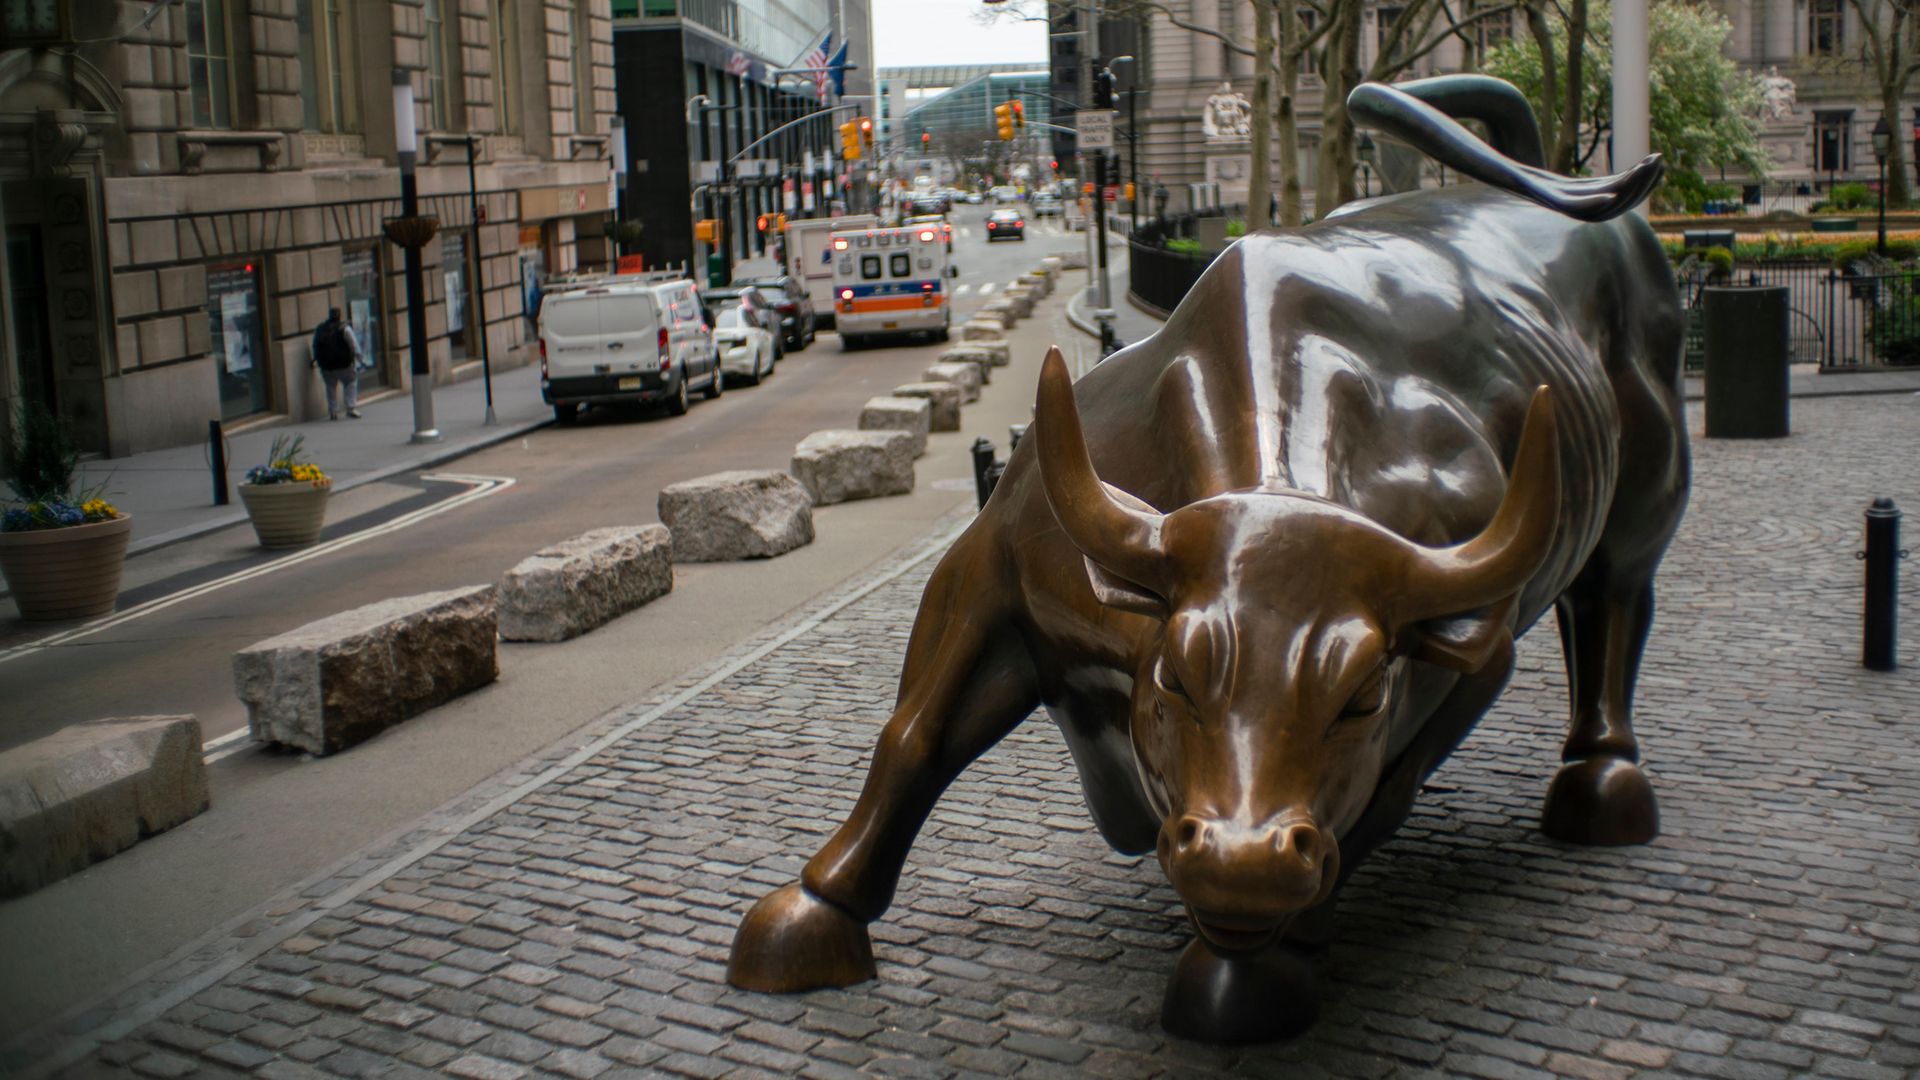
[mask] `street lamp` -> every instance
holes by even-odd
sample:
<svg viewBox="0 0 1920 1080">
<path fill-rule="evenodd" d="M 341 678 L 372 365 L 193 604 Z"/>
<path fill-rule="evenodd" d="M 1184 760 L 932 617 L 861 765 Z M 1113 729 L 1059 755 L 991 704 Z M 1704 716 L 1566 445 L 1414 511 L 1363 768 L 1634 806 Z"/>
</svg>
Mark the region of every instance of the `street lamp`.
<svg viewBox="0 0 1920 1080">
<path fill-rule="evenodd" d="M 411 72 L 396 67 L 392 74 L 395 144 L 401 179 L 402 215 L 385 223 L 385 235 L 403 249 L 404 281 L 408 307 L 409 348 L 414 418 L 413 443 L 441 442 L 442 436 L 435 426 L 432 393 L 432 378 L 426 339 L 425 294 L 420 249 L 434 237 L 439 225 L 438 218 L 419 215 L 416 173 L 417 135 Z"/>
<path fill-rule="evenodd" d="M 1362 131 L 1357 146 L 1357 153 L 1363 168 L 1364 197 L 1370 197 L 1370 179 L 1371 169 L 1376 157 L 1376 146 L 1369 133 Z"/>
<path fill-rule="evenodd" d="M 1886 232 L 1887 164 L 1890 154 L 1892 133 L 1884 112 L 1878 119 L 1871 133 L 1872 148 L 1879 167 L 1879 199 L 1877 253 L 1884 257 L 1886 251 Z"/>
</svg>

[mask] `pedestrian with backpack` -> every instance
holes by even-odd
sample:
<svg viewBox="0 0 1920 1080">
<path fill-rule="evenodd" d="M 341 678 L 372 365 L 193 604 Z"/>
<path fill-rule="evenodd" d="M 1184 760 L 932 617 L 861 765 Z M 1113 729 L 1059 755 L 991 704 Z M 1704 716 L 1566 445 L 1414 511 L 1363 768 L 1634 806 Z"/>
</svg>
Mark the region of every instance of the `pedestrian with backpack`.
<svg viewBox="0 0 1920 1080">
<path fill-rule="evenodd" d="M 347 417 L 359 419 L 362 415 L 357 408 L 357 382 L 361 349 L 352 327 L 342 320 L 340 309 L 330 307 L 327 319 L 315 329 L 311 346 L 312 362 L 319 369 L 324 382 L 330 420 L 338 420 L 340 413 L 336 406 L 336 386 Z"/>
</svg>

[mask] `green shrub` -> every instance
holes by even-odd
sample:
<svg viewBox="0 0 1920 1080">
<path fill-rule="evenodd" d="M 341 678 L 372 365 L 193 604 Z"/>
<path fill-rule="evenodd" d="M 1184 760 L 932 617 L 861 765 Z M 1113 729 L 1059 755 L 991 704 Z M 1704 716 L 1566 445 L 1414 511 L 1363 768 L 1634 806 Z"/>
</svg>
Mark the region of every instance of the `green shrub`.
<svg viewBox="0 0 1920 1080">
<path fill-rule="evenodd" d="M 1849 183 L 1836 186 L 1830 193 L 1829 202 L 1832 209 L 1840 211 L 1850 211 L 1866 208 L 1875 204 L 1875 196 L 1863 183 Z"/>
<path fill-rule="evenodd" d="M 1732 276 L 1734 265 L 1734 254 L 1725 247 L 1716 245 L 1706 249 L 1701 259 L 1708 269 L 1708 280 L 1713 281 L 1724 280 Z"/>
<path fill-rule="evenodd" d="M 1173 238 L 1166 241 L 1165 248 L 1170 252 L 1187 255 L 1198 255 L 1201 251 L 1200 244 L 1197 239 L 1189 238 Z"/>
<path fill-rule="evenodd" d="M 5 449 L 5 463 L 9 486 L 20 501 L 29 503 L 47 500 L 74 501 L 74 483 L 79 457 L 66 423 L 41 403 L 31 400 L 19 414 L 15 437 Z"/>
<path fill-rule="evenodd" d="M 1902 365 L 1920 364 L 1920 289 L 1913 274 L 1881 280 L 1879 294 L 1869 313 L 1868 341 L 1875 355 L 1884 363 Z"/>
<path fill-rule="evenodd" d="M 1835 268 L 1844 270 L 1851 264 L 1878 252 L 1877 240 L 1861 238 L 1837 244 L 1830 257 Z M 1911 262 L 1915 257 L 1917 248 L 1914 241 L 1896 239 L 1887 241 L 1884 253 L 1885 257 L 1896 262 Z"/>
<path fill-rule="evenodd" d="M 1247 231 L 1246 222 L 1242 219 L 1232 219 L 1227 222 L 1225 233 L 1230 238 L 1243 237 Z"/>
</svg>

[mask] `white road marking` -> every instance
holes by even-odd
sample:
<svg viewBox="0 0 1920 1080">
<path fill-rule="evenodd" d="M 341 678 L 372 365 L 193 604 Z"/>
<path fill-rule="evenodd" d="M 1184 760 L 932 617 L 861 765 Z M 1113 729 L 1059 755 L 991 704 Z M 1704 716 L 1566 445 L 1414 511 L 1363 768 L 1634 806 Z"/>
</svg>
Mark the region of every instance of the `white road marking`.
<svg viewBox="0 0 1920 1080">
<path fill-rule="evenodd" d="M 997 287 L 997 283 L 992 282 L 988 282 L 980 285 L 980 294 L 984 296 L 994 291 Z"/>
<path fill-rule="evenodd" d="M 956 298 L 964 295 L 969 292 L 972 286 L 964 283 L 957 286 L 954 290 L 953 294 Z"/>
<path fill-rule="evenodd" d="M 963 238 L 969 238 L 973 235 L 970 227 L 967 226 L 963 226 L 958 229 L 959 235 Z"/>
<path fill-rule="evenodd" d="M 108 630 L 176 605 L 249 580 L 338 551 L 376 537 L 387 535 L 503 490 L 517 483 L 513 478 L 449 474 L 423 475 L 422 480 L 470 484 L 468 491 L 365 530 L 310 547 L 257 566 L 145 602 L 62 632 L 0 652 L 0 664 Z"/>
</svg>

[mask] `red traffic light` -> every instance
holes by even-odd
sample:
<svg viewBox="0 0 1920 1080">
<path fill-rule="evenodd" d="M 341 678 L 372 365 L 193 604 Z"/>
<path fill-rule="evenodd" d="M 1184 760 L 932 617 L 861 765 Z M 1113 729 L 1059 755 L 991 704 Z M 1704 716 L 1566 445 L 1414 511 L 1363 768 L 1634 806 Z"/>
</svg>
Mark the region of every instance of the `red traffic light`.
<svg viewBox="0 0 1920 1080">
<path fill-rule="evenodd" d="M 923 146 L 929 144 L 931 136 L 929 132 L 923 132 L 921 138 Z"/>
<path fill-rule="evenodd" d="M 863 117 L 860 121 L 860 130 L 864 133 L 871 132 L 873 126 L 872 119 Z"/>
</svg>

